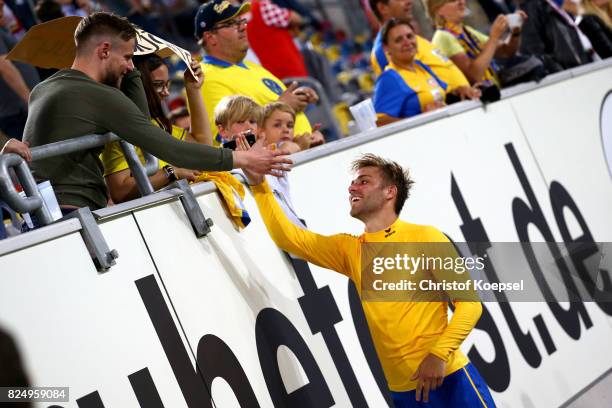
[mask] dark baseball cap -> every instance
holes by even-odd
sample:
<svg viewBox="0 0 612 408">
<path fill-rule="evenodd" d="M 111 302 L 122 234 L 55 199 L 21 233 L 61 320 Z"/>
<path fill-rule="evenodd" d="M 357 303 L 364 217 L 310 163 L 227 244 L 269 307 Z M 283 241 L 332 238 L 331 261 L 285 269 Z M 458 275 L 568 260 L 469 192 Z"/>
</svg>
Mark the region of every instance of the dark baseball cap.
<svg viewBox="0 0 612 408">
<path fill-rule="evenodd" d="M 195 17 L 195 30 L 194 34 L 197 40 L 200 40 L 204 32 L 212 30 L 216 24 L 223 22 L 243 13 L 250 11 L 251 7 L 250 3 L 246 2 L 239 6 L 233 6 L 229 0 L 212 0 L 200 6 Z"/>
</svg>

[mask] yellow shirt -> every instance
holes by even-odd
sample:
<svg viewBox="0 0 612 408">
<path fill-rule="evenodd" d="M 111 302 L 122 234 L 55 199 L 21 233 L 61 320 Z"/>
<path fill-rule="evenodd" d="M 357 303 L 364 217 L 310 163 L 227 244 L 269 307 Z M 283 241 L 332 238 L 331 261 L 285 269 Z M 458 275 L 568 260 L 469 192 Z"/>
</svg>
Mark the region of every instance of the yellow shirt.
<svg viewBox="0 0 612 408">
<path fill-rule="evenodd" d="M 435 32 L 432 39 L 432 44 L 440 50 L 443 54 L 445 56 L 449 58 L 459 54 L 467 54 L 466 50 L 459 39 L 452 33 L 440 28 L 438 28 Z M 480 46 L 484 44 L 489 40 L 488 36 L 468 26 L 463 26 L 464 30 L 469 31 L 469 34 L 478 42 Z M 486 81 L 487 80 L 492 81 L 495 85 L 499 86 L 499 81 L 494 71 L 491 67 L 486 70 L 482 77 L 478 82 Z"/>
<path fill-rule="evenodd" d="M 277 101 L 279 97 L 286 88 L 280 80 L 260 65 L 247 61 L 237 64 L 231 64 L 206 55 L 203 62 L 202 67 L 205 77 L 201 91 L 206 107 L 213 136 L 213 146 L 219 146 L 218 130 L 214 120 L 214 110 L 216 106 L 223 97 L 233 95 L 243 95 L 251 97 L 254 101 L 263 106 L 271 102 Z M 300 111 L 296 116 L 294 134 L 299 136 L 305 133 L 311 133 L 312 129 L 306 115 Z"/>
<path fill-rule="evenodd" d="M 449 242 L 445 235 L 432 227 L 406 223 L 398 219 L 388 229 L 374 233 L 365 233 L 359 237 L 343 234 L 325 236 L 297 227 L 287 219 L 266 182 L 251 188 L 264 221 L 273 240 L 281 248 L 316 265 L 342 273 L 354 281 L 362 298 L 362 303 L 376 350 L 382 365 L 390 390 L 401 392 L 416 389 L 416 382 L 410 380 L 423 359 L 431 353 L 446 361 L 446 376 L 467 365 L 468 359 L 458 348 L 479 319 L 482 309 L 481 302 L 455 302 L 455 312 L 449 324 L 447 314 L 448 307 L 446 302 L 411 302 L 363 301 L 361 284 L 361 244 L 369 242 Z"/>
<path fill-rule="evenodd" d="M 469 86 L 469 83 L 462 71 L 430 42 L 420 36 L 416 36 L 417 42 L 417 52 L 415 58 L 431 68 L 437 76 L 449 86 L 448 92 L 451 92 L 457 88 L 463 86 Z M 377 76 L 381 74 L 389 62 L 388 58 L 384 51 L 382 41 L 380 30 L 375 40 L 371 55 L 371 62 L 373 70 Z"/>
<path fill-rule="evenodd" d="M 447 84 L 443 83 L 434 73 L 432 69 L 416 60 L 414 64 L 415 72 L 399 67 L 390 62 L 387 66 L 384 73 L 378 78 L 373 99 L 374 108 L 379 118 L 386 116 L 398 118 L 411 117 L 426 111 L 427 106 L 439 102 L 445 103 Z"/>
<path fill-rule="evenodd" d="M 128 164 L 118 141 L 106 145 L 100 156 L 100 159 L 104 166 L 104 176 L 106 176 L 129 168 Z M 187 133 L 186 130 L 172 125 L 172 136 L 179 140 L 184 140 Z M 144 159 L 142 151 L 139 147 L 135 146 L 135 150 L 142 164 L 144 164 Z M 167 163 L 159 159 L 158 160 L 160 169 L 167 164 Z M 152 123 L 158 126 L 156 121 L 152 120 Z"/>
</svg>

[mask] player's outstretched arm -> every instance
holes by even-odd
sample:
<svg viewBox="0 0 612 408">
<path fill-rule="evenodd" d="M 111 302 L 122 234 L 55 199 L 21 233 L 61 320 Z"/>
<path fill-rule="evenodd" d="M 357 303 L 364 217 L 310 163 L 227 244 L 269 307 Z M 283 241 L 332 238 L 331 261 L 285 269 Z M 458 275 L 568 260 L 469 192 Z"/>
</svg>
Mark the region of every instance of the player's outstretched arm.
<svg viewBox="0 0 612 408">
<path fill-rule="evenodd" d="M 350 253 L 357 253 L 358 242 L 355 238 L 345 234 L 329 236 L 324 236 L 296 226 L 288 219 L 276 200 L 267 182 L 260 179 L 256 185 L 252 185 L 251 189 L 265 224 L 272 239 L 280 248 L 310 262 L 325 268 L 349 275 L 350 269 L 348 262 Z"/>
</svg>

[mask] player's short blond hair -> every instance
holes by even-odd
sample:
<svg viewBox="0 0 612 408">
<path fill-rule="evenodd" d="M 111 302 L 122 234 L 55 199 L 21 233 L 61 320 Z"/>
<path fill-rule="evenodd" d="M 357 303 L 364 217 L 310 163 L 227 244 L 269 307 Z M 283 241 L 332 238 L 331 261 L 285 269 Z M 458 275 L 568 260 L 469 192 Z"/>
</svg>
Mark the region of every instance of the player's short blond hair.
<svg viewBox="0 0 612 408">
<path fill-rule="evenodd" d="M 397 187 L 397 192 L 395 206 L 395 211 L 398 216 L 400 214 L 405 202 L 409 196 L 410 190 L 415 182 L 411 177 L 408 170 L 403 168 L 397 162 L 380 157 L 371 153 L 367 153 L 352 162 L 351 169 L 355 172 L 366 167 L 374 167 L 380 170 L 383 180 L 384 185 L 389 186 L 393 185 Z"/>
<path fill-rule="evenodd" d="M 233 124 L 239 122 L 246 121 L 250 119 L 255 119 L 259 126 L 262 122 L 262 108 L 251 97 L 240 95 L 233 95 L 222 98 L 214 109 L 214 119 L 217 126 L 221 125 L 225 128 L 229 128 Z"/>
</svg>

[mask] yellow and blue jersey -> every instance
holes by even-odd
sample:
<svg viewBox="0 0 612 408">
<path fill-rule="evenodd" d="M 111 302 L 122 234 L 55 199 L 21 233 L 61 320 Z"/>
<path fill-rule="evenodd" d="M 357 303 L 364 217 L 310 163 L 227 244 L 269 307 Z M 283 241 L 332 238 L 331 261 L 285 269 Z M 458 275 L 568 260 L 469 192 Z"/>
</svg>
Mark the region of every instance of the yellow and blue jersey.
<svg viewBox="0 0 612 408">
<path fill-rule="evenodd" d="M 435 74 L 431 68 L 415 59 L 415 72 L 396 66 L 390 62 L 383 73 L 378 79 L 376 83 L 373 101 L 374 107 L 378 117 L 385 116 L 400 118 L 410 117 L 424 112 L 427 105 L 437 102 L 444 102 L 448 86 Z"/>
<path fill-rule="evenodd" d="M 414 390 L 417 383 L 411 379 L 422 361 L 430 353 L 447 362 L 445 375 L 449 375 L 461 369 L 468 364 L 468 359 L 459 348 L 478 320 L 482 311 L 482 304 L 477 301 L 454 301 L 455 311 L 452 320 L 448 320 L 448 303 L 440 301 L 361 301 L 363 306 L 374 344 L 390 390 L 399 392 Z M 362 243 L 436 243 L 450 243 L 445 235 L 433 227 L 407 223 L 398 219 L 386 229 L 371 233 L 365 233 L 358 237 L 347 234 L 324 236 L 296 226 L 285 215 L 268 184 L 264 182 L 251 187 L 257 205 L 271 237 L 280 248 L 316 265 L 342 273 L 354 281 L 360 296 L 362 295 Z M 436 276 L 438 281 L 442 281 L 442 276 Z"/>
<path fill-rule="evenodd" d="M 417 35 L 416 37 L 417 43 L 417 52 L 415 58 L 432 69 L 441 80 L 448 84 L 450 92 L 461 86 L 469 86 L 469 83 L 465 76 L 460 69 L 431 43 L 422 37 Z M 380 76 L 389 63 L 386 53 L 384 51 L 381 32 L 379 31 L 375 39 L 371 54 L 371 64 L 375 74 Z"/>
<path fill-rule="evenodd" d="M 220 145 L 220 139 L 216 137 L 218 130 L 214 120 L 214 110 L 216 106 L 223 97 L 233 95 L 243 95 L 251 97 L 255 102 L 262 106 L 277 100 L 286 88 L 280 80 L 260 65 L 248 61 L 244 61 L 237 64 L 232 64 L 210 56 L 206 56 L 203 61 L 202 67 L 205 77 L 204 83 L 201 90 L 207 111 L 212 132 L 215 137 L 213 143 L 216 147 Z M 313 132 L 310 124 L 304 112 L 299 112 L 296 116 L 294 131 L 295 136 Z"/>
</svg>

